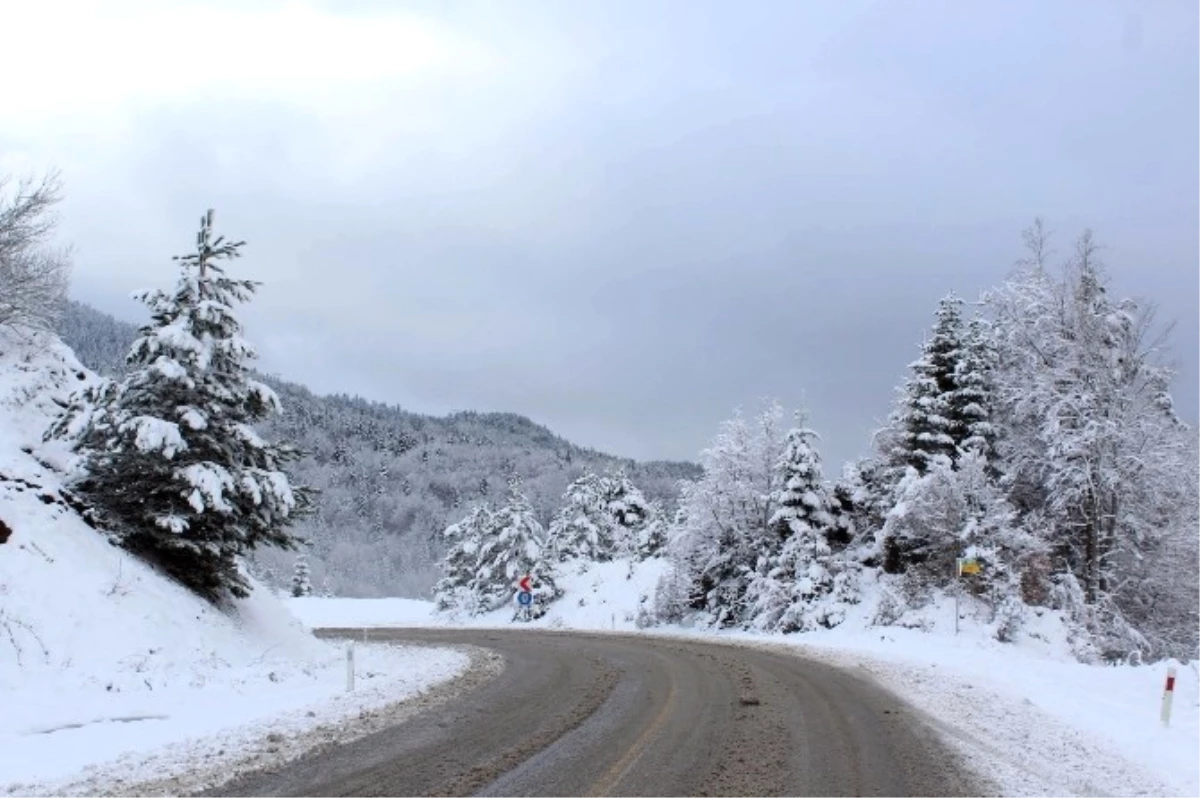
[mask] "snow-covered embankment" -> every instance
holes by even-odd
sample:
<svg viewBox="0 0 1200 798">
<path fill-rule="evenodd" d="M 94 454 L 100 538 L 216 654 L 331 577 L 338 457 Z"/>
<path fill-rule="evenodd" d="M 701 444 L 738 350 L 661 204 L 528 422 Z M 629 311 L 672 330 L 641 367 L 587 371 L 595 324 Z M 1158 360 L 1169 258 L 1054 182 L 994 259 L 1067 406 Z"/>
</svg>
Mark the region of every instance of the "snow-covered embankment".
<svg viewBox="0 0 1200 798">
<path fill-rule="evenodd" d="M 41 436 L 71 392 L 95 379 L 54 337 L 17 337 L 0 331 L 0 518 L 9 534 L 0 547 L 0 777 L 0 794 L 129 792 L 137 783 L 187 774 L 228 774 L 242 764 L 299 755 L 312 729 L 324 726 L 335 736 L 337 726 L 462 674 L 470 662 L 466 653 L 443 649 L 358 646 L 356 691 L 347 695 L 344 648 L 316 640 L 263 585 L 227 612 L 216 609 L 111 544 L 68 505 L 62 483 L 71 457 L 58 443 L 43 443 Z M 177 792 L 203 783 L 176 782 Z"/>
</svg>

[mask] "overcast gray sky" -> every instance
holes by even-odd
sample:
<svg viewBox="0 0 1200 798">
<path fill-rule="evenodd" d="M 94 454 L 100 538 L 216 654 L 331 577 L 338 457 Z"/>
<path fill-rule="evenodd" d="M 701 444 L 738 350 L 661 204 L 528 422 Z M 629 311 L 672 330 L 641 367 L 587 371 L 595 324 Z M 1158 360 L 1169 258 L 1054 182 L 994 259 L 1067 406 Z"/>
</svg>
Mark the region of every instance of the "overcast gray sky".
<svg viewBox="0 0 1200 798">
<path fill-rule="evenodd" d="M 809 406 L 832 471 L 865 448 L 929 325 L 938 298 L 952 289 L 969 298 L 1002 280 L 1019 254 L 1019 232 L 1038 213 L 1055 229 L 1061 253 L 1084 226 L 1094 227 L 1119 290 L 1149 297 L 1177 321 L 1178 404 L 1189 420 L 1197 420 L 1200 58 L 1195 0 L 1007 0 L 991 2 L 582 2 L 155 2 L 41 0 L 0 8 L 9 64 L 36 65 L 10 74 L 0 106 L 0 170 L 21 173 L 58 167 L 65 181 L 62 236 L 75 246 L 74 296 L 129 320 L 144 320 L 131 290 L 173 283 L 172 255 L 186 252 L 203 209 L 215 206 L 219 231 L 248 240 L 240 272 L 266 283 L 244 315 L 266 369 L 324 392 L 351 392 L 431 414 L 464 409 L 519 411 L 578 443 L 638 458 L 694 458 L 735 406 L 765 395 Z"/>
</svg>

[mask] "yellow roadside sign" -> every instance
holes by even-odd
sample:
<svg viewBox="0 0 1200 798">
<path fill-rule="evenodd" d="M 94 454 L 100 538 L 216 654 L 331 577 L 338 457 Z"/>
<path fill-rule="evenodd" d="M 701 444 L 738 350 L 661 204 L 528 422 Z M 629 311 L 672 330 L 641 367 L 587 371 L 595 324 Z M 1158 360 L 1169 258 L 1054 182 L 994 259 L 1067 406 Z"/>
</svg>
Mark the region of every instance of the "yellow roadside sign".
<svg viewBox="0 0 1200 798">
<path fill-rule="evenodd" d="M 982 566 L 980 562 L 973 558 L 963 558 L 959 560 L 959 571 L 960 575 L 965 574 L 979 574 L 982 570 Z"/>
</svg>

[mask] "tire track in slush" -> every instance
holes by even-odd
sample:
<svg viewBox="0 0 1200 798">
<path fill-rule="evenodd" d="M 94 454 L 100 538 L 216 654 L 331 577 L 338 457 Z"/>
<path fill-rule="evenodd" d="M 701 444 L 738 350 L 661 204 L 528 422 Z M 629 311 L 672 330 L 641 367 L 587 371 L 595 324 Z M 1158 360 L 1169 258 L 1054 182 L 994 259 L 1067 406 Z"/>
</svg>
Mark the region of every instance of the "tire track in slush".
<svg viewBox="0 0 1200 798">
<path fill-rule="evenodd" d="M 266 795 L 968 795 L 988 790 L 937 737 L 918 711 L 865 677 L 791 654 L 719 643 L 646 636 L 518 630 L 375 630 L 371 638 L 408 643 L 474 645 L 492 650 L 505 659 L 505 667 L 495 678 L 430 712 L 353 742 L 298 759 L 276 773 L 252 773 L 213 791 L 217 794 Z"/>
</svg>

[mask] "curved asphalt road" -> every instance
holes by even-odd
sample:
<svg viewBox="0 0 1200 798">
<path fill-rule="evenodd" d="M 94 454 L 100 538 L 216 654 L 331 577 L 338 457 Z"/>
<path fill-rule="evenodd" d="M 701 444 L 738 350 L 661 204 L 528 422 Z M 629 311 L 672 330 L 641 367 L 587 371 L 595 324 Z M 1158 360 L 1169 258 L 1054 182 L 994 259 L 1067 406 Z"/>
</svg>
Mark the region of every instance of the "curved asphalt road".
<svg viewBox="0 0 1200 798">
<path fill-rule="evenodd" d="M 454 630 L 372 630 L 372 640 L 477 645 L 497 651 L 507 660 L 504 672 L 470 692 L 405 722 L 345 745 L 316 752 L 271 773 L 250 774 L 211 791 L 223 795 L 971 795 L 985 789 L 961 767 L 909 705 L 860 676 L 785 653 L 665 638 L 526 631 Z"/>
</svg>

